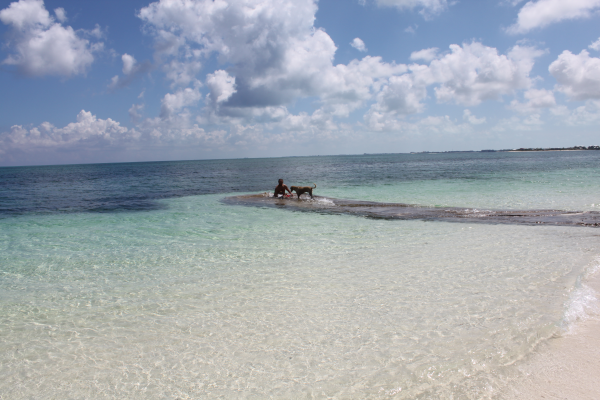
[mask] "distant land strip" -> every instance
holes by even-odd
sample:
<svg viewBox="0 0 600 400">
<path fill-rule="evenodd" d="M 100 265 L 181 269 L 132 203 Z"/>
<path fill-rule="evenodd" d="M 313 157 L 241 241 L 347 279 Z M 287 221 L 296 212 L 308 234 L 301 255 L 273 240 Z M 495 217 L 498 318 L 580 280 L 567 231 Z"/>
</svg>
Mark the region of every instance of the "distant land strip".
<svg viewBox="0 0 600 400">
<path fill-rule="evenodd" d="M 593 150 L 600 150 L 600 146 L 572 146 L 574 147 L 552 148 L 521 148 L 511 149 L 489 150 L 482 150 L 478 151 L 474 150 L 454 151 L 442 151 L 436 152 L 432 151 L 412 152 L 409 154 L 430 154 L 453 153 L 457 153 L 492 152 L 532 152 L 555 151 L 570 151 Z M 366 155 L 370 153 L 365 153 Z"/>
</svg>

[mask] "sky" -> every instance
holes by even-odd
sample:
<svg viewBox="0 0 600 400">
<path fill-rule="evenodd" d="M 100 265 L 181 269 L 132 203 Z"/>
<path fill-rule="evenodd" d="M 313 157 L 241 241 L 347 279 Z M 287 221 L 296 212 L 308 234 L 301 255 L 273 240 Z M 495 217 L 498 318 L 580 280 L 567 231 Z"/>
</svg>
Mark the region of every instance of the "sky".
<svg viewBox="0 0 600 400">
<path fill-rule="evenodd" d="M 600 145 L 600 0 L 217 0 L 96 0 L 0 0 L 0 166 L 347 154 L 585 146 Z"/>
</svg>

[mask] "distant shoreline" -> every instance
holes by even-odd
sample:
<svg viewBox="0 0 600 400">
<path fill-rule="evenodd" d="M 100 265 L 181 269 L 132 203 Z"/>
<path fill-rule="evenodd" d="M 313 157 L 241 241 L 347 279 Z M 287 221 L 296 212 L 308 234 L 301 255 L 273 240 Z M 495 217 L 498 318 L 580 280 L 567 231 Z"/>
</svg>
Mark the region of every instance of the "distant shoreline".
<svg viewBox="0 0 600 400">
<path fill-rule="evenodd" d="M 434 152 L 430 151 L 414 152 L 409 153 L 411 154 L 434 154 L 457 153 L 478 153 L 509 152 L 535 152 L 558 151 L 577 151 L 596 150 L 600 150 L 600 146 L 572 146 L 574 147 L 556 148 L 525 148 L 511 149 L 489 150 L 483 150 L 475 151 L 477 150 L 454 151 L 444 151 Z"/>
</svg>

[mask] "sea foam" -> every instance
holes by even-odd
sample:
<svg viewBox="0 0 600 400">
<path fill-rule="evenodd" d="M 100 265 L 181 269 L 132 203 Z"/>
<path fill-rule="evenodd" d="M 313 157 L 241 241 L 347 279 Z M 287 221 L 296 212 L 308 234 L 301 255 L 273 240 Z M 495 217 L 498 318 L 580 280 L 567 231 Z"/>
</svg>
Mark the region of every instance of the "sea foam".
<svg viewBox="0 0 600 400">
<path fill-rule="evenodd" d="M 590 318 L 594 318 L 600 316 L 600 308 L 599 293 L 587 283 L 591 281 L 595 280 L 600 272 L 600 257 L 592 266 L 585 270 L 581 276 L 577 278 L 576 284 L 569 297 L 569 299 L 566 303 L 566 310 L 563 318 L 561 322 L 561 327 L 565 333 L 572 333 L 576 331 L 577 324 Z"/>
</svg>

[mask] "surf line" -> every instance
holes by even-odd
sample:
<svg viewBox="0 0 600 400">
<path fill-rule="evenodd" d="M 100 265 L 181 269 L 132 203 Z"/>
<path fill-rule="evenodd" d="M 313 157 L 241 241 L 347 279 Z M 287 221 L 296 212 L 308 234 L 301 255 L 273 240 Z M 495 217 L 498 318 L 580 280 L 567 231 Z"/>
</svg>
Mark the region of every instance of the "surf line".
<svg viewBox="0 0 600 400">
<path fill-rule="evenodd" d="M 278 199 L 262 194 L 232 196 L 221 199 L 225 204 L 261 207 L 274 207 L 298 211 L 337 214 L 345 214 L 377 219 L 441 221 L 475 223 L 564 226 L 600 227 L 600 212 L 592 211 L 530 210 L 495 210 L 453 207 L 432 207 L 398 203 L 383 203 L 355 200 L 351 200 L 314 196 L 314 200 Z"/>
</svg>

